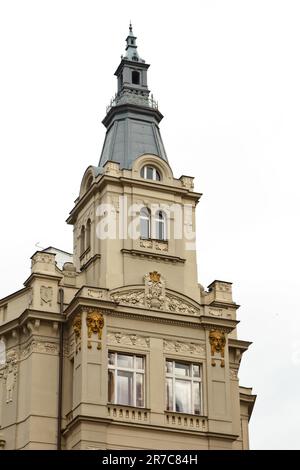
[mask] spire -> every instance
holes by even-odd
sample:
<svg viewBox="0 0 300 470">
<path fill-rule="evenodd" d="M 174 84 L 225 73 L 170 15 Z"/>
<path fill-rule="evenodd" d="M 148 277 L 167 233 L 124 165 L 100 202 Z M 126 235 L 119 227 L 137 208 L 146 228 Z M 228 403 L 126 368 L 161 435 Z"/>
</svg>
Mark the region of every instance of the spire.
<svg viewBox="0 0 300 470">
<path fill-rule="evenodd" d="M 103 167 L 107 160 L 119 162 L 122 168 L 131 168 L 133 161 L 141 155 L 147 153 L 157 155 L 167 162 L 167 158 L 159 129 L 159 123 L 163 117 L 158 108 L 158 106 L 149 90 L 147 80 L 147 73 L 150 65 L 140 58 L 137 51 L 136 36 L 134 35 L 131 21 L 130 20 L 128 37 L 126 39 L 126 56 L 121 56 L 121 61 L 115 73 L 118 81 L 117 92 L 107 109 L 107 114 L 102 122 L 107 129 L 106 136 L 99 163 L 99 167 Z"/>
<path fill-rule="evenodd" d="M 129 29 L 129 33 L 126 39 L 126 55 L 124 58 L 128 60 L 133 61 L 145 63 L 145 61 L 140 58 L 137 51 L 136 39 L 137 39 L 135 35 L 134 37 L 133 29 L 131 21 L 130 20 Z"/>
</svg>

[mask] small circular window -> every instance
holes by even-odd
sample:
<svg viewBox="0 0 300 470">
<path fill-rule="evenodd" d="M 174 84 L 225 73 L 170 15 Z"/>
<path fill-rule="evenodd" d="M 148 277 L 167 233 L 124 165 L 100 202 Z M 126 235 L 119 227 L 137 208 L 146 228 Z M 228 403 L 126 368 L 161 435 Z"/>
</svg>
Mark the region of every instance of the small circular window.
<svg viewBox="0 0 300 470">
<path fill-rule="evenodd" d="M 155 167 L 150 166 L 146 165 L 141 170 L 141 177 L 145 178 L 146 179 L 160 181 L 161 179 L 160 173 L 158 171 Z"/>
</svg>

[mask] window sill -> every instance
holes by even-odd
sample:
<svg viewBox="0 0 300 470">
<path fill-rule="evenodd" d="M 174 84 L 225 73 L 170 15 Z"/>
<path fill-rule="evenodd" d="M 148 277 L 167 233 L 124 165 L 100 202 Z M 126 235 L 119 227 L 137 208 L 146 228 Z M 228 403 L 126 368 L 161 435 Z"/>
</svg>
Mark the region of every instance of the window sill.
<svg viewBox="0 0 300 470">
<path fill-rule="evenodd" d="M 89 247 L 81 254 L 79 260 L 80 258 L 80 261 L 84 259 L 86 255 L 90 252 L 91 248 Z"/>
</svg>

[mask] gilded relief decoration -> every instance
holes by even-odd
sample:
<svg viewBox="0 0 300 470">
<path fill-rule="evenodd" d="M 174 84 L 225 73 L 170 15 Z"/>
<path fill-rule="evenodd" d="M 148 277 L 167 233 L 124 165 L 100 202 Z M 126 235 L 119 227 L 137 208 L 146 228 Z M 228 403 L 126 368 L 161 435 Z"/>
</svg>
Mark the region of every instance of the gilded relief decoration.
<svg viewBox="0 0 300 470">
<path fill-rule="evenodd" d="M 148 308 L 162 309 L 164 305 L 165 299 L 165 283 L 160 273 L 154 271 L 145 275 L 144 279 L 145 281 L 145 303 Z"/>
<path fill-rule="evenodd" d="M 211 352 L 212 360 L 211 365 L 214 366 L 216 365 L 215 356 L 218 352 L 221 356 L 221 367 L 225 366 L 224 356 L 226 341 L 225 333 L 222 331 L 215 329 L 209 331 L 209 339 L 211 347 Z"/>
<path fill-rule="evenodd" d="M 9 403 L 13 401 L 13 392 L 17 378 L 18 368 L 18 362 L 17 351 L 13 350 L 7 353 L 6 361 L 4 366 L 0 370 L 0 377 L 4 379 L 6 386 L 6 403 Z"/>
<path fill-rule="evenodd" d="M 81 332 L 82 322 L 81 315 L 79 314 L 74 318 L 73 325 L 73 329 L 75 337 L 76 349 L 76 355 L 78 352 L 78 350 L 81 350 Z"/>
<path fill-rule="evenodd" d="M 104 326 L 104 319 L 102 314 L 95 311 L 87 313 L 87 317 L 86 320 L 88 337 L 89 339 L 87 345 L 90 350 L 92 348 L 92 344 L 90 340 L 91 339 L 93 334 L 97 334 L 98 336 L 98 340 L 97 349 L 100 350 L 101 346 L 102 330 Z"/>
</svg>

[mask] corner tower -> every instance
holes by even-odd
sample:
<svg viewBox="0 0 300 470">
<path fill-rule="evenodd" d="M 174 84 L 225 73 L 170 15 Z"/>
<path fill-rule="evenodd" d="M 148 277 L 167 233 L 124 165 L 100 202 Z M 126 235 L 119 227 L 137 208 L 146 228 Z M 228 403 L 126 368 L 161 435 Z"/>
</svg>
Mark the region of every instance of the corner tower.
<svg viewBox="0 0 300 470">
<path fill-rule="evenodd" d="M 126 50 L 115 73 L 117 80 L 117 92 L 107 109 L 106 115 L 102 122 L 107 129 L 98 167 L 88 167 L 82 181 L 79 198 L 68 220 L 74 227 L 74 250 L 76 267 L 81 273 L 82 282 L 110 289 L 139 284 L 147 272 L 158 270 L 166 278 L 171 289 L 178 290 L 198 301 L 200 300 L 200 293 L 197 277 L 195 242 L 195 207 L 201 195 L 193 191 L 193 178 L 186 176 L 175 178 L 169 164 L 159 128 L 159 124 L 163 117 L 148 87 L 147 75 L 149 66 L 138 54 L 136 40 L 131 23 L 126 41 Z"/>
</svg>

